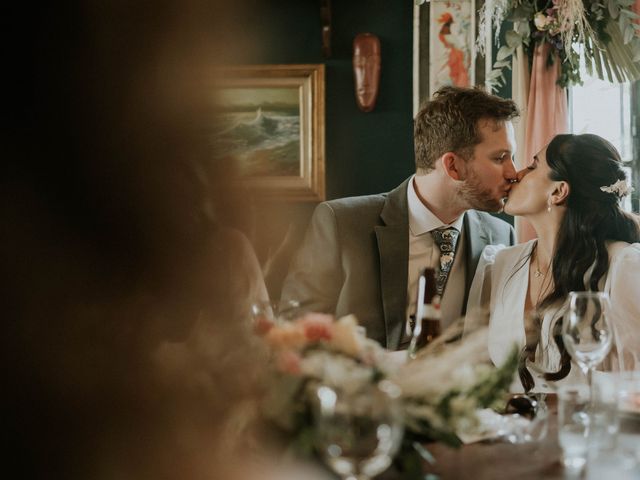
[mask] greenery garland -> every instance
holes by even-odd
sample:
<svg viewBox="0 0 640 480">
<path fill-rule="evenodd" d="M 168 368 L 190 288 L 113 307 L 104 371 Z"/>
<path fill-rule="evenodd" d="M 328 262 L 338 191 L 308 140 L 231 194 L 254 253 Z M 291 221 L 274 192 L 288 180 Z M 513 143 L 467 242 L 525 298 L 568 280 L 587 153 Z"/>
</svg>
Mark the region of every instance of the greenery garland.
<svg viewBox="0 0 640 480">
<path fill-rule="evenodd" d="M 563 87 L 583 83 L 580 74 L 580 60 L 583 59 L 589 74 L 610 82 L 621 83 L 640 79 L 640 16 L 631 9 L 636 0 L 495 0 L 485 2 L 480 12 L 478 47 L 482 54 L 487 35 L 491 35 L 491 22 L 495 29 L 495 43 L 500 46 L 493 69 L 488 78 L 488 83 L 498 86 L 505 84 L 504 70 L 511 67 L 511 61 L 521 45 L 531 61 L 534 48 L 541 43 L 551 44 L 547 64 L 552 65 L 558 57 L 562 63 L 558 84 Z M 499 39 L 500 29 L 505 21 L 510 22 L 511 28 L 505 32 L 505 44 L 500 45 Z"/>
</svg>

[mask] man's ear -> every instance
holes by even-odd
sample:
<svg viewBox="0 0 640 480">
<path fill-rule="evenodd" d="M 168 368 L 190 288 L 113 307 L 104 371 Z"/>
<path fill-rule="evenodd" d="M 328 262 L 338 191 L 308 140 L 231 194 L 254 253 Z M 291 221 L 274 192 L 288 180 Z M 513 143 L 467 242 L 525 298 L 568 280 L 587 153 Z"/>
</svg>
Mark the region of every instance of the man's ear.
<svg viewBox="0 0 640 480">
<path fill-rule="evenodd" d="M 466 171 L 463 159 L 454 153 L 452 152 L 447 152 L 441 157 L 440 161 L 442 165 L 444 173 L 452 179 L 457 181 L 461 181 L 465 179 L 466 175 Z"/>
<path fill-rule="evenodd" d="M 561 205 L 565 204 L 567 200 L 570 193 L 570 188 L 569 184 L 565 181 L 557 181 L 555 185 L 554 189 L 551 195 L 551 200 L 552 204 L 557 205 Z"/>
</svg>

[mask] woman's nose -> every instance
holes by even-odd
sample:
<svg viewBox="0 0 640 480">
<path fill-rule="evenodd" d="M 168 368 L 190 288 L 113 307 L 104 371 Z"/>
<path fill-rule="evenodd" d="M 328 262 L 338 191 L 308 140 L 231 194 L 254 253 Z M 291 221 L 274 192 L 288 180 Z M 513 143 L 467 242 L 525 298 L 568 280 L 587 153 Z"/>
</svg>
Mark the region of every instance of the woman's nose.
<svg viewBox="0 0 640 480">
<path fill-rule="evenodd" d="M 530 171 L 529 169 L 525 168 L 516 173 L 516 181 L 518 182 L 522 180 Z"/>
</svg>

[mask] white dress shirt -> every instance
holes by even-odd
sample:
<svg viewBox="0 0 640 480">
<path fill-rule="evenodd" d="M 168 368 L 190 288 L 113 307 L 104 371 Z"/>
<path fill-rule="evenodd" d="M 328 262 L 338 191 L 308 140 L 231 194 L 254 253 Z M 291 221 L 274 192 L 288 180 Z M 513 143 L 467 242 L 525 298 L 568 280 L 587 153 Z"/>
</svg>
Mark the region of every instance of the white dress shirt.
<svg viewBox="0 0 640 480">
<path fill-rule="evenodd" d="M 441 300 L 442 330 L 461 316 L 465 293 L 465 282 L 464 241 L 463 222 L 464 214 L 448 225 L 444 223 L 422 203 L 415 190 L 413 176 L 408 184 L 407 193 L 409 221 L 409 261 L 408 268 L 407 297 L 408 301 L 406 313 L 407 321 L 411 315 L 415 314 L 417 297 L 418 281 L 421 272 L 428 267 L 437 269 L 440 262 L 440 251 L 433 239 L 431 231 L 442 227 L 455 227 L 460 233 L 456 245 L 454 262 L 448 278 L 445 290 Z M 405 332 L 404 340 L 407 340 Z"/>
</svg>

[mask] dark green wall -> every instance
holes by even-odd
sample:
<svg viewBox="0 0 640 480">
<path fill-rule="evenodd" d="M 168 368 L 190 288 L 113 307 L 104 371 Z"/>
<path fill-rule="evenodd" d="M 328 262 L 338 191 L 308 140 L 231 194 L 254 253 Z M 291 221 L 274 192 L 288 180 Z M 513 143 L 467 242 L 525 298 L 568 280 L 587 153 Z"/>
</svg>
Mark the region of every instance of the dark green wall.
<svg viewBox="0 0 640 480">
<path fill-rule="evenodd" d="M 386 191 L 398 184 L 413 171 L 412 118 L 412 0 L 393 1 L 373 0 L 333 0 L 332 5 L 332 56 L 326 60 L 321 53 L 321 21 L 319 0 L 271 0 L 260 2 L 260 7 L 251 9 L 251 20 L 260 48 L 250 59 L 251 63 L 269 64 L 324 63 L 326 67 L 326 187 L 327 199 Z M 359 112 L 355 102 L 352 63 L 352 43 L 355 36 L 363 32 L 370 32 L 380 36 L 382 52 L 381 84 L 375 111 L 368 113 Z"/>
<path fill-rule="evenodd" d="M 257 48 L 242 62 L 257 64 L 285 64 L 324 63 L 326 70 L 325 88 L 326 94 L 325 127 L 326 199 L 389 191 L 413 172 L 412 113 L 412 0 L 332 0 L 332 56 L 327 58 L 322 57 L 320 0 L 265 0 L 247 3 L 245 18 L 239 20 L 255 43 Z M 316 203 L 261 202 L 254 205 L 252 218 L 243 228 L 253 243 L 262 262 L 272 254 L 291 224 L 293 228 L 293 244 L 299 242 Z M 363 32 L 375 33 L 380 39 L 382 64 L 379 94 L 376 107 L 372 112 L 364 113 L 356 107 L 352 66 L 352 43 L 355 36 Z"/>
</svg>

